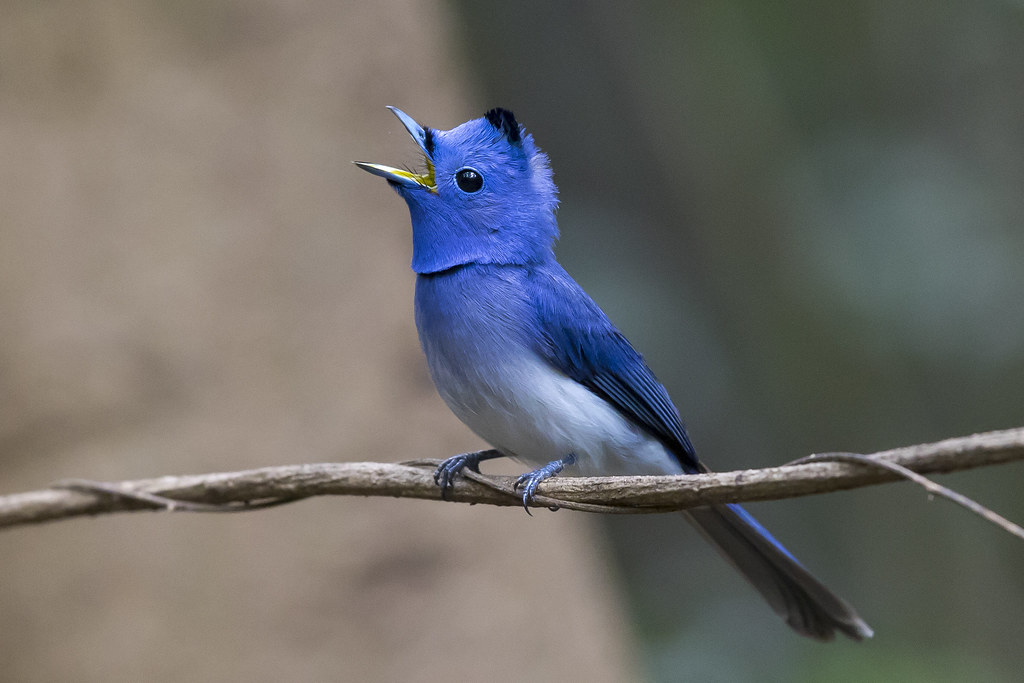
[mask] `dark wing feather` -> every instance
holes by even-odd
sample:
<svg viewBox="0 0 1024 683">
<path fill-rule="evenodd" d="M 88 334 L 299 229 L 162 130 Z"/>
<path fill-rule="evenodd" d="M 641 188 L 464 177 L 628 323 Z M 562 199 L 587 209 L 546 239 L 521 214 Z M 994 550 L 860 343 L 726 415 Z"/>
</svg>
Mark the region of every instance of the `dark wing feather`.
<svg viewBox="0 0 1024 683">
<path fill-rule="evenodd" d="M 534 302 L 542 342 L 538 351 L 557 369 L 584 385 L 664 443 L 688 473 L 707 471 L 697 459 L 677 412 L 665 390 L 636 351 L 596 305 L 564 271 L 552 267 L 535 273 Z M 856 640 L 872 636 L 872 630 L 847 603 L 827 589 L 750 515 L 737 505 L 718 505 L 688 510 L 688 516 L 714 545 L 726 556 L 798 633 L 827 641 L 838 631 Z"/>
<path fill-rule="evenodd" d="M 535 306 L 542 342 L 538 350 L 553 366 L 606 400 L 622 413 L 664 443 L 677 458 L 686 473 L 703 471 L 677 411 L 666 391 L 631 344 L 612 324 L 604 313 L 571 277 L 559 268 L 546 268 L 535 273 Z"/>
</svg>

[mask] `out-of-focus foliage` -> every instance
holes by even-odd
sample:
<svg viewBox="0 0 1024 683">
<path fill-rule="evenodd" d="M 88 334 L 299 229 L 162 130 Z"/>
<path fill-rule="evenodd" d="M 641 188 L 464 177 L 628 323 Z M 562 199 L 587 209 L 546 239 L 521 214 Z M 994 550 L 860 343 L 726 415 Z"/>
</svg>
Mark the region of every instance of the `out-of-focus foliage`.
<svg viewBox="0 0 1024 683">
<path fill-rule="evenodd" d="M 560 258 L 645 354 L 684 414 L 700 453 L 717 469 L 777 464 L 817 450 L 870 450 L 1022 424 L 1024 402 L 1024 5 L 1011 2 L 734 2 L 548 3 L 532 0 L 516 4 L 456 1 L 465 64 L 473 69 L 487 98 L 478 107 L 511 107 L 551 157 L 562 196 Z M 1024 627 L 1024 548 L 995 529 L 901 486 L 762 506 L 756 511 L 807 564 L 855 604 L 878 632 L 873 643 L 822 646 L 797 640 L 674 519 L 609 520 L 652 678 L 663 680 L 1010 680 L 1024 663 L 1018 637 Z M 948 478 L 947 482 L 1021 520 L 1020 465 Z M 428 124 L 446 128 L 463 120 L 439 121 L 417 112 Z"/>
</svg>

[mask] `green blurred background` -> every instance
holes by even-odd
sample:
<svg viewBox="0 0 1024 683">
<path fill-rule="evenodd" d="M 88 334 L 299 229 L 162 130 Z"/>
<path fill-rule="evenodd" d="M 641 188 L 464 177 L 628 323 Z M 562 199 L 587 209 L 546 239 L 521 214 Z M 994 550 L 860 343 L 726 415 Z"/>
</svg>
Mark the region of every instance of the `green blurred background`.
<svg viewBox="0 0 1024 683">
<path fill-rule="evenodd" d="M 559 258 L 643 353 L 674 398 L 705 461 L 718 470 L 774 465 L 814 452 L 875 450 L 1024 424 L 1024 6 L 1019 2 L 604 2 L 578 3 L 229 1 L 204 2 L 11 2 L 0 8 L 0 370 L 0 452 L 6 493 L 73 476 L 114 479 L 312 461 L 440 457 L 481 445 L 441 406 L 426 377 L 412 326 L 407 213 L 397 197 L 347 162 L 415 163 L 415 148 L 383 106 L 398 105 L 426 125 L 447 129 L 496 105 L 512 109 L 551 158 L 561 195 Z M 1023 667 L 1024 547 L 1003 532 L 906 484 L 750 506 L 762 521 L 876 629 L 873 642 L 823 645 L 799 639 L 676 516 L 612 519 L 373 500 L 320 501 L 228 519 L 147 514 L 70 522 L 0 534 L 0 680 L 287 680 L 1014 681 Z M 1020 464 L 941 478 L 1013 520 L 1024 520 Z"/>
<path fill-rule="evenodd" d="M 810 452 L 849 450 L 861 452 L 1021 424 L 1024 409 L 1024 4 L 1009 2 L 764 2 L 518 3 L 514 12 L 469 1 L 457 3 L 464 57 L 489 101 L 513 107 L 553 160 L 561 196 L 561 259 L 644 353 L 675 399 L 705 460 L 719 470 L 780 463 Z M 607 521 L 649 669 L 656 680 L 962 680 L 1011 679 L 1021 666 L 1024 548 L 1008 537 L 905 486 L 757 506 L 759 515 L 861 610 L 880 636 L 866 647 L 824 648 L 798 641 L 724 596 L 719 567 L 677 534 L 675 519 Z M 947 481 L 1018 519 L 1024 515 L 1019 467 L 949 477 Z"/>
</svg>

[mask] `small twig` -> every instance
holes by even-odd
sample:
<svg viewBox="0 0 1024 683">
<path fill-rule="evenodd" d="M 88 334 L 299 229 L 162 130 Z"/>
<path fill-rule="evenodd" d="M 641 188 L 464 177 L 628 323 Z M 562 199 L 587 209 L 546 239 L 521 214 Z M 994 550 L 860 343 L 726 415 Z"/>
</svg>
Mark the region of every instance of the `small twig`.
<svg viewBox="0 0 1024 683">
<path fill-rule="evenodd" d="M 125 501 L 136 501 L 142 503 L 142 507 L 173 512 L 201 512 L 210 513 L 241 512 L 272 507 L 298 501 L 307 496 L 282 497 L 257 501 L 246 500 L 215 504 L 201 503 L 179 500 L 140 490 L 125 490 L 119 484 L 82 479 L 66 479 L 52 483 L 50 488 L 101 494 Z"/>
<path fill-rule="evenodd" d="M 830 461 L 850 462 L 888 470 L 923 487 L 931 494 L 937 495 L 958 504 L 1024 541 L 1024 529 L 973 500 L 951 489 L 940 485 L 921 475 L 899 464 L 876 459 L 860 454 L 835 452 L 833 453 L 813 454 L 789 463 L 791 465 L 796 465 L 813 462 Z"/>
</svg>

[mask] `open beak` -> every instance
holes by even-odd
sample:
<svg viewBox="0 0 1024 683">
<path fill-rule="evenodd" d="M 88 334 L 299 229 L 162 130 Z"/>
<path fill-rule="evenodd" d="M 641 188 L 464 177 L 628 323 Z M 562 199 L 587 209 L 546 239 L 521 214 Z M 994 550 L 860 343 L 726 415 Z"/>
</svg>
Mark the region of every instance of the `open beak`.
<svg viewBox="0 0 1024 683">
<path fill-rule="evenodd" d="M 421 174 L 380 164 L 356 161 L 352 162 L 363 170 L 375 175 L 385 178 L 388 182 L 410 188 L 421 188 L 436 193 L 436 188 L 429 137 L 430 133 L 404 112 L 393 106 L 387 106 L 396 115 L 424 154 L 427 168 L 426 172 Z"/>
</svg>

